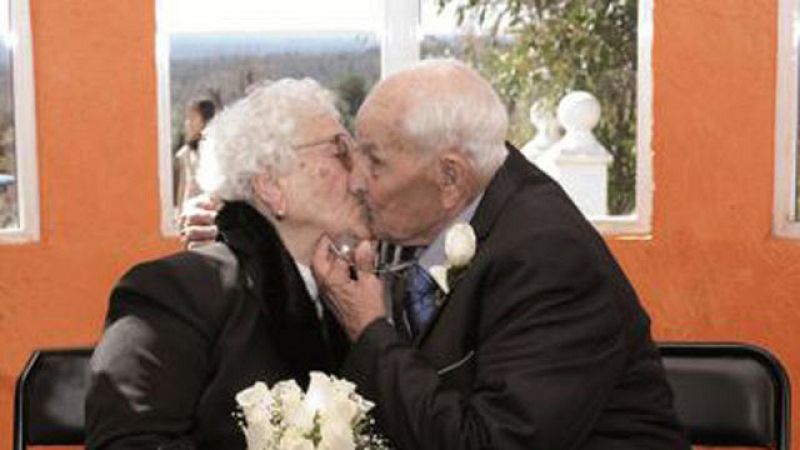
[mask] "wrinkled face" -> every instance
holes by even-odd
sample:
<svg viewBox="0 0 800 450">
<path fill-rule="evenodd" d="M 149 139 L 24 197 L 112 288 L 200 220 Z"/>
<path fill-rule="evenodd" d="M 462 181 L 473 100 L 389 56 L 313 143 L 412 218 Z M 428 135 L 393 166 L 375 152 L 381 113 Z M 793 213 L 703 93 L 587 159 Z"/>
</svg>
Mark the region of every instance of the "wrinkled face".
<svg viewBox="0 0 800 450">
<path fill-rule="evenodd" d="M 436 159 L 422 156 L 413 147 L 409 140 L 404 138 L 398 129 L 396 108 L 391 101 L 383 102 L 379 98 L 362 107 L 356 121 L 358 145 L 354 158 L 354 169 L 351 175 L 351 190 L 361 199 L 373 233 L 377 238 L 404 245 L 427 245 L 435 238 L 438 226 L 446 219 L 440 205 L 440 192 L 435 181 Z"/>
<path fill-rule="evenodd" d="M 343 126 L 330 114 L 303 115 L 297 119 L 293 142 L 297 157 L 295 162 L 288 172 L 277 178 L 287 201 L 285 215 L 293 227 L 302 227 L 314 233 L 325 233 L 334 237 L 344 233 L 351 233 L 363 239 L 371 237 L 358 200 L 348 190 L 348 177 L 352 165 L 349 152 L 343 150 L 354 147 L 352 138 Z"/>
</svg>

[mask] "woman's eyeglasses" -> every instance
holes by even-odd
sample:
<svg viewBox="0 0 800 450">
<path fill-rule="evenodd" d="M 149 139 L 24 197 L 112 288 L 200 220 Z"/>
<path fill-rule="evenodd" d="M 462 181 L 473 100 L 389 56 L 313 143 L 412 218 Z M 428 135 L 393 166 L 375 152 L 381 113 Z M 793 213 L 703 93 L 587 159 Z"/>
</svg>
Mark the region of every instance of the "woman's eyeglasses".
<svg viewBox="0 0 800 450">
<path fill-rule="evenodd" d="M 347 170 L 351 170 L 353 166 L 352 157 L 352 152 L 355 144 L 350 136 L 346 133 L 338 133 L 333 136 L 325 139 L 291 146 L 297 151 L 326 144 L 333 144 L 336 148 L 334 155 L 343 165 Z"/>
</svg>

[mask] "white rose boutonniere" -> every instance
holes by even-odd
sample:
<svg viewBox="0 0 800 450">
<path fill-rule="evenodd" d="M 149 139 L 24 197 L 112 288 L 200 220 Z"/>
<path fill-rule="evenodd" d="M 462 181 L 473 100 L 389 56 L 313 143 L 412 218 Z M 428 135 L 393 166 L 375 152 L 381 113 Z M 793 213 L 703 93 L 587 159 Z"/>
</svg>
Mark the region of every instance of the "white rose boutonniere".
<svg viewBox="0 0 800 450">
<path fill-rule="evenodd" d="M 466 269 L 476 252 L 477 242 L 476 236 L 472 227 L 468 223 L 460 222 L 451 226 L 446 233 L 444 247 L 446 261 L 445 265 L 435 265 L 430 268 L 430 273 L 445 296 L 450 293 L 451 288 Z M 437 306 L 441 306 L 445 298 L 441 297 L 437 301 Z"/>
<path fill-rule="evenodd" d="M 474 256 L 476 251 L 476 236 L 471 226 L 468 223 L 460 222 L 453 225 L 448 231 L 445 237 L 445 252 L 448 268 L 461 268 L 467 266 Z"/>
</svg>

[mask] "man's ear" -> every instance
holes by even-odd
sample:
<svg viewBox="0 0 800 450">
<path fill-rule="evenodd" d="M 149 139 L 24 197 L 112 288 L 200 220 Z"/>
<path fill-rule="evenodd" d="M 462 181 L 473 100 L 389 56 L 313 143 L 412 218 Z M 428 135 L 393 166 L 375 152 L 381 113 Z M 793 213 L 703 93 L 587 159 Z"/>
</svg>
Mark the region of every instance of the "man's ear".
<svg viewBox="0 0 800 450">
<path fill-rule="evenodd" d="M 258 201 L 267 207 L 272 213 L 275 218 L 282 219 L 286 212 L 287 202 L 286 196 L 276 180 L 272 175 L 265 173 L 261 173 L 252 178 L 252 186 L 254 194 Z"/>
<path fill-rule="evenodd" d="M 464 156 L 458 152 L 452 151 L 448 151 L 441 154 L 438 159 L 437 172 L 437 178 L 442 198 L 443 207 L 448 208 L 454 207 L 461 201 L 468 191 L 469 181 L 471 174 L 471 166 Z"/>
</svg>

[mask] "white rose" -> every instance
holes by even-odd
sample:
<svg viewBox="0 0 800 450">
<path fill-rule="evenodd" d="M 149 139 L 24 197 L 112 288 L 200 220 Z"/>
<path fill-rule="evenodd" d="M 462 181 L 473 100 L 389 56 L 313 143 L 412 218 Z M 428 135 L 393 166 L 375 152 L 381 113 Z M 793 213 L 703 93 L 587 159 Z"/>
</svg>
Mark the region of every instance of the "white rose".
<svg viewBox="0 0 800 450">
<path fill-rule="evenodd" d="M 326 421 L 322 423 L 320 432 L 321 438 L 317 448 L 320 450 L 355 450 L 355 440 L 351 426 L 343 421 Z"/>
<path fill-rule="evenodd" d="M 321 411 L 329 409 L 331 401 L 336 394 L 334 385 L 329 377 L 323 373 L 314 371 L 310 373 L 310 382 L 306 393 L 304 402 L 307 408 L 316 411 Z"/>
<path fill-rule="evenodd" d="M 248 423 L 256 421 L 265 415 L 272 402 L 272 395 L 266 384 L 262 382 L 256 382 L 254 385 L 237 393 L 235 399 L 240 408 L 241 408 L 245 418 Z"/>
<path fill-rule="evenodd" d="M 288 428 L 284 433 L 278 444 L 277 450 L 315 450 L 314 442 L 304 436 L 304 433 L 295 428 Z"/>
<path fill-rule="evenodd" d="M 323 423 L 336 422 L 340 422 L 347 425 L 348 427 L 353 425 L 359 417 L 359 404 L 347 397 L 337 395 L 329 401 L 326 408 L 321 411 L 321 415 L 323 419 Z"/>
<path fill-rule="evenodd" d="M 248 450 L 269 450 L 274 448 L 274 442 L 276 429 L 269 420 L 269 417 L 264 416 L 261 420 L 255 420 L 248 422 L 247 426 L 243 428 Z"/>
<path fill-rule="evenodd" d="M 276 401 L 280 402 L 282 404 L 289 402 L 300 401 L 303 397 L 303 392 L 294 380 L 287 380 L 276 383 L 273 387 L 272 394 Z"/>
<path fill-rule="evenodd" d="M 462 267 L 467 265 L 473 257 L 476 251 L 476 237 L 474 231 L 470 225 L 463 222 L 459 222 L 450 227 L 445 237 L 445 253 L 448 265 L 451 267 Z"/>
<path fill-rule="evenodd" d="M 315 411 L 307 407 L 302 390 L 293 379 L 277 383 L 274 387 L 272 391 L 276 401 L 280 406 L 280 411 L 283 421 L 287 426 L 296 428 L 304 432 L 309 432 L 313 427 L 313 422 Z"/>
<path fill-rule="evenodd" d="M 331 376 L 333 385 L 336 391 L 340 393 L 348 396 L 355 393 L 356 385 L 348 380 L 336 378 Z"/>
<path fill-rule="evenodd" d="M 266 384 L 262 382 L 256 382 L 254 385 L 237 393 L 235 399 L 238 405 L 243 409 L 254 406 L 265 401 L 269 397 L 270 391 Z"/>
<path fill-rule="evenodd" d="M 316 414 L 316 411 L 308 406 L 306 402 L 299 401 L 286 404 L 285 402 L 283 409 L 283 423 L 288 426 L 299 430 L 306 434 L 314 428 L 314 418 Z"/>
</svg>

